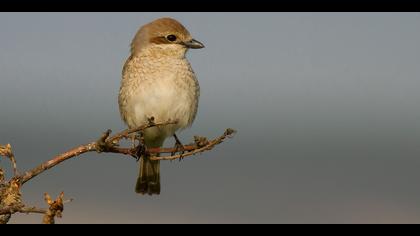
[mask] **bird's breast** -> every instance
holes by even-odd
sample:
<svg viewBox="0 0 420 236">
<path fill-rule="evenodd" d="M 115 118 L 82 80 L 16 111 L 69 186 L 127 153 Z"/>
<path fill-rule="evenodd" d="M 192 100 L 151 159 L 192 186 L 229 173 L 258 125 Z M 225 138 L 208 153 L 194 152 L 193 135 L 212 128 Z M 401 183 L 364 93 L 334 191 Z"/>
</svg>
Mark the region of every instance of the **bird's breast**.
<svg viewBox="0 0 420 236">
<path fill-rule="evenodd" d="M 121 90 L 126 90 L 126 92 L 120 92 L 120 99 L 121 101 L 121 93 L 126 93 L 125 102 L 122 107 L 120 102 L 120 107 L 126 115 L 125 121 L 131 127 L 137 127 L 147 123 L 149 118 L 153 116 L 156 122 L 165 122 L 171 120 L 177 120 L 178 124 L 165 128 L 161 130 L 155 129 L 151 135 L 162 136 L 171 136 L 176 130 L 184 128 L 191 124 L 196 114 L 199 94 L 199 87 L 195 75 L 186 59 L 162 60 L 153 61 L 140 59 L 137 64 L 132 66 L 123 73 L 126 80 L 126 89 L 123 84 Z"/>
</svg>

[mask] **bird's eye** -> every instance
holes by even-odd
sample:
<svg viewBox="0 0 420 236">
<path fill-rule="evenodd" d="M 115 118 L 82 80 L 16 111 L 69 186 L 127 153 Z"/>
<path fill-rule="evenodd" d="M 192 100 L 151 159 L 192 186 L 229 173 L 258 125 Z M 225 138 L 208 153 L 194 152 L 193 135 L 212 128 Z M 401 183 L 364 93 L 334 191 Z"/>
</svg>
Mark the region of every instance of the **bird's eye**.
<svg viewBox="0 0 420 236">
<path fill-rule="evenodd" d="M 168 38 L 166 39 L 172 42 L 176 41 L 177 37 L 176 36 L 171 34 L 172 35 L 169 35 L 165 38 Z"/>
</svg>

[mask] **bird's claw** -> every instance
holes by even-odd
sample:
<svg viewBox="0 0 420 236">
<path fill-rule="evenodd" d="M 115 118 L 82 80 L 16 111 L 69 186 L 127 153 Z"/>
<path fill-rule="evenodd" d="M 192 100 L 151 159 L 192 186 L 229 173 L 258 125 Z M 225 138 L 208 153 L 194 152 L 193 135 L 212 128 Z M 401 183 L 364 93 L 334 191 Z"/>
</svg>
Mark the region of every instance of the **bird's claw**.
<svg viewBox="0 0 420 236">
<path fill-rule="evenodd" d="M 149 154 L 147 150 L 147 147 L 145 145 L 141 144 L 140 143 L 137 147 L 137 149 L 135 155 L 136 161 L 138 162 L 142 156 L 147 156 Z"/>
<path fill-rule="evenodd" d="M 108 142 L 108 138 L 112 131 L 109 128 L 108 130 L 104 132 L 100 138 L 96 141 L 96 151 L 99 153 L 108 151 L 110 148 L 115 146 L 115 144 L 114 143 L 110 143 Z"/>
<path fill-rule="evenodd" d="M 174 135 L 175 141 L 176 141 L 174 146 L 175 150 L 175 151 L 171 153 L 172 156 L 175 155 L 176 152 L 180 152 L 180 156 L 179 160 L 181 161 L 183 158 L 183 156 L 181 156 L 185 153 L 185 149 L 183 145 L 175 134 Z"/>
</svg>

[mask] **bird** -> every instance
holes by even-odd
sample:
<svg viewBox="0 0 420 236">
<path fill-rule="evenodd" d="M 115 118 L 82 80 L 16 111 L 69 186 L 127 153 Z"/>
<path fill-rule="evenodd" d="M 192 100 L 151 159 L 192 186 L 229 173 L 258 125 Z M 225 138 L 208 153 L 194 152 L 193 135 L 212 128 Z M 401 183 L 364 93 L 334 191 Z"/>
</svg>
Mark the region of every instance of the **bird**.
<svg viewBox="0 0 420 236">
<path fill-rule="evenodd" d="M 177 20 L 167 17 L 163 17 L 152 21 L 140 27 L 132 40 L 130 54 L 123 67 L 118 101 L 121 118 L 129 128 L 135 128 L 149 124 L 151 118 L 156 123 L 163 122 L 176 121 L 175 124 L 149 128 L 142 133 L 145 148 L 160 148 L 168 137 L 174 136 L 176 140 L 176 146 L 180 144 L 175 132 L 190 127 L 195 119 L 197 113 L 200 94 L 200 87 L 196 76 L 186 56 L 189 49 L 196 49 L 205 48 L 204 44 L 193 38 L 188 30 Z M 135 187 L 135 192 L 144 195 L 159 195 L 161 191 L 160 180 L 160 160 L 152 160 L 146 155 L 140 155 L 139 173 Z"/>
</svg>

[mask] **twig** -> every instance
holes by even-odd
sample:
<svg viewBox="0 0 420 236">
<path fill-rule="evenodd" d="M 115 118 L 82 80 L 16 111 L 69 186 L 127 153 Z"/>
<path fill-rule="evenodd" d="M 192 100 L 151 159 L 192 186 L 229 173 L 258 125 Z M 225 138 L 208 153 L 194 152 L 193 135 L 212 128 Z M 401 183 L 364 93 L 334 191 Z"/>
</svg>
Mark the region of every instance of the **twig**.
<svg viewBox="0 0 420 236">
<path fill-rule="evenodd" d="M 194 155 L 205 151 L 210 150 L 215 146 L 223 142 L 225 138 L 230 136 L 237 131 L 231 129 L 227 129 L 223 135 L 213 140 L 209 141 L 206 139 L 202 137 L 195 137 L 196 141 L 196 143 L 195 147 L 193 146 L 184 146 L 184 151 L 189 151 L 185 153 L 177 155 L 170 156 L 150 157 L 151 160 L 173 160 L 181 158 L 185 158 L 185 157 Z M 205 143 L 201 143 L 199 142 L 204 142 Z"/>
<path fill-rule="evenodd" d="M 123 131 L 109 138 L 108 139 L 107 141 L 111 143 L 121 140 L 123 138 L 128 138 L 130 134 L 136 133 L 152 127 L 158 127 L 162 126 L 169 125 L 177 124 L 177 121 L 168 121 L 170 122 L 154 123 L 149 123 L 151 124 L 141 126 L 137 128 L 129 129 Z"/>
<path fill-rule="evenodd" d="M 96 151 L 96 144 L 95 142 L 77 147 L 66 152 L 58 155 L 52 159 L 44 163 L 33 169 L 26 172 L 21 176 L 20 177 L 21 182 L 22 186 L 24 184 L 31 179 L 45 171 L 59 164 L 64 161 L 87 152 Z"/>
<path fill-rule="evenodd" d="M 23 213 L 27 213 L 25 214 L 33 213 L 46 214 L 48 210 L 34 207 L 32 207 L 14 206 L 12 207 L 8 207 L 1 209 L 0 210 L 0 215 L 11 214 L 18 213 L 16 212 Z"/>
<path fill-rule="evenodd" d="M 17 167 L 16 161 L 10 144 L 8 144 L 4 146 L 2 145 L 0 145 L 0 156 L 4 156 L 8 158 L 11 161 L 14 174 L 14 176 L 18 176 Z"/>
</svg>

